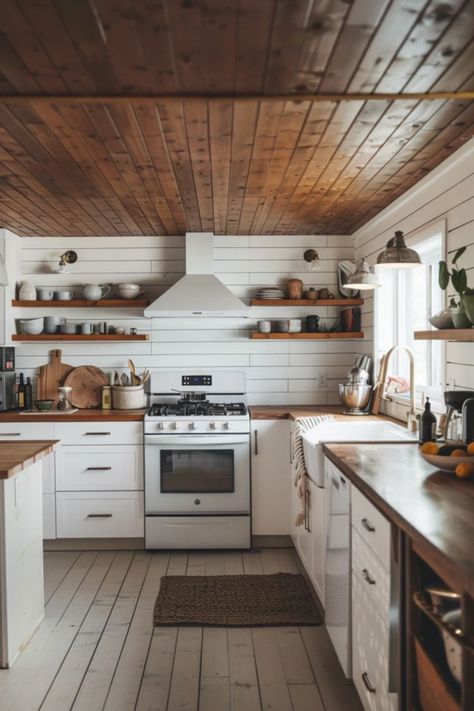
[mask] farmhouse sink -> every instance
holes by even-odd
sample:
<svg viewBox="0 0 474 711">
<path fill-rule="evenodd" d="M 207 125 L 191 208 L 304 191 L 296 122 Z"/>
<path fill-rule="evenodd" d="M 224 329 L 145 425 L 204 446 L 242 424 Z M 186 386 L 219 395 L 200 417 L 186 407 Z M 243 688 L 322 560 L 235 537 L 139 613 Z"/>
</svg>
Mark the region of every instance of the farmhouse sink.
<svg viewBox="0 0 474 711">
<path fill-rule="evenodd" d="M 364 421 L 350 422 L 328 421 L 320 424 L 302 435 L 306 469 L 311 480 L 319 487 L 324 487 L 324 459 L 322 449 L 322 444 L 330 442 L 386 442 L 409 441 L 415 442 L 417 439 L 415 434 L 402 427 L 386 421 Z"/>
</svg>

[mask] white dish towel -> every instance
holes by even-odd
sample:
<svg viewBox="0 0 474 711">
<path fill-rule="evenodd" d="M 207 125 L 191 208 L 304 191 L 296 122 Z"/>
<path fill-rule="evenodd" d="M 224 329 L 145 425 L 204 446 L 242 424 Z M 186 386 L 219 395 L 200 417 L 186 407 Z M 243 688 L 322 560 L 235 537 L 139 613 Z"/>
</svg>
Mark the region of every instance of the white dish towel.
<svg viewBox="0 0 474 711">
<path fill-rule="evenodd" d="M 304 456 L 302 434 L 313 429 L 319 424 L 326 421 L 334 420 L 334 416 L 324 415 L 313 417 L 300 417 L 295 420 L 294 435 L 292 445 L 292 463 L 294 474 L 294 485 L 297 489 L 297 493 L 301 503 L 301 510 L 298 514 L 294 525 L 299 526 L 304 523 L 305 515 L 304 496 L 307 484 L 305 480 L 308 476 Z"/>
</svg>

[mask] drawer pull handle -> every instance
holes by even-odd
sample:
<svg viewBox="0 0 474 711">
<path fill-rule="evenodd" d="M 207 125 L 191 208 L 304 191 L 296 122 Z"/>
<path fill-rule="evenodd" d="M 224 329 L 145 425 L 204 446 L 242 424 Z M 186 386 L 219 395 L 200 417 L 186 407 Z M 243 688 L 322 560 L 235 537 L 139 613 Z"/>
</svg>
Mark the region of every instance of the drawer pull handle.
<svg viewBox="0 0 474 711">
<path fill-rule="evenodd" d="M 376 693 L 376 690 L 372 685 L 369 679 L 367 672 L 362 673 L 362 679 L 364 683 L 365 686 L 370 693 Z"/>
<path fill-rule="evenodd" d="M 7 432 L 5 433 L 0 433 L 0 436 L 5 437 L 14 437 L 21 436 L 21 432 Z"/>
<path fill-rule="evenodd" d="M 87 467 L 85 471 L 109 471 L 113 468 L 110 466 L 105 466 L 101 467 Z"/>
<path fill-rule="evenodd" d="M 363 518 L 361 521 L 362 525 L 367 531 L 371 532 L 375 532 L 376 529 L 375 528 L 367 519 L 368 518 Z"/>
<path fill-rule="evenodd" d="M 333 477 L 331 477 L 331 481 L 333 486 L 337 489 L 339 490 L 340 489 L 340 485 L 338 481 Z"/>
<path fill-rule="evenodd" d="M 85 436 L 109 436 L 112 434 L 109 432 L 102 432 L 96 431 L 98 432 L 85 432 Z"/>
<path fill-rule="evenodd" d="M 376 584 L 376 580 L 373 578 L 371 576 L 366 568 L 365 567 L 362 571 L 362 575 L 369 585 L 374 585 Z"/>
<path fill-rule="evenodd" d="M 86 518 L 110 518 L 114 515 L 110 513 L 99 514 L 101 513 L 97 513 L 95 514 L 88 514 Z"/>
<path fill-rule="evenodd" d="M 258 430 L 255 429 L 254 432 L 254 455 L 258 456 Z"/>
</svg>

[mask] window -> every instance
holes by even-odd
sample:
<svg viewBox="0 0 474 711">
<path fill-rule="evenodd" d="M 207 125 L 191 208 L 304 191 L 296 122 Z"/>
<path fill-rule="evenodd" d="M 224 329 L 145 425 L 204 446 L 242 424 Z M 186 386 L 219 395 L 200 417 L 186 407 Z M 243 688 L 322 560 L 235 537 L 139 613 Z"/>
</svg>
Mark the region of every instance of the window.
<svg viewBox="0 0 474 711">
<path fill-rule="evenodd" d="M 424 265 L 416 268 L 400 269 L 377 267 L 377 276 L 381 287 L 375 291 L 375 353 L 377 360 L 394 345 L 406 346 L 413 352 L 415 361 L 415 392 L 418 405 L 424 396 L 428 396 L 435 406 L 439 403 L 439 408 L 444 409 L 442 404 L 445 376 L 444 370 L 445 355 L 444 344 L 439 341 L 415 341 L 413 333 L 417 330 L 426 330 L 429 326 L 428 318 L 444 308 L 445 302 L 444 293 L 438 285 L 438 263 L 444 256 L 444 223 L 411 238 L 408 243 L 417 250 Z M 397 350 L 391 357 L 389 368 L 390 389 L 395 400 L 408 398 L 409 368 L 408 356 L 401 350 Z"/>
</svg>

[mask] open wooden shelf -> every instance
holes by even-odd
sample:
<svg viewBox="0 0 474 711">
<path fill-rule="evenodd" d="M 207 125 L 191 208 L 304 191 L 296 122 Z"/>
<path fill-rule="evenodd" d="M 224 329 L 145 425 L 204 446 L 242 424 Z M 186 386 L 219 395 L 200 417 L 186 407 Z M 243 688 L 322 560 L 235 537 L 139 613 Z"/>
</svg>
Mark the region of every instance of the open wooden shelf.
<svg viewBox="0 0 474 711">
<path fill-rule="evenodd" d="M 470 342 L 474 342 L 474 327 L 470 329 L 452 329 L 438 330 L 416 331 L 414 333 L 414 340 L 438 340 L 451 341 Z"/>
<path fill-rule="evenodd" d="M 40 308 L 87 308 L 91 307 L 96 308 L 143 308 L 149 305 L 150 301 L 146 299 L 101 299 L 97 301 L 90 301 L 83 299 L 73 299 L 69 300 L 36 300 L 32 301 L 18 300 L 12 300 L 12 307 Z"/>
<path fill-rule="evenodd" d="M 255 306 L 264 307 L 268 306 L 273 307 L 303 306 L 307 307 L 330 306 L 351 306 L 362 305 L 365 301 L 361 298 L 336 298 L 332 299 L 250 299 L 250 306 Z"/>
<path fill-rule="evenodd" d="M 142 334 L 133 335 L 127 334 L 93 334 L 89 335 L 77 334 L 65 334 L 58 333 L 54 334 L 40 334 L 36 335 L 22 334 L 16 334 L 12 335 L 12 341 L 51 341 L 55 342 L 60 341 L 144 341 L 148 340 L 148 334 Z"/>
<path fill-rule="evenodd" d="M 257 331 L 250 331 L 250 339 L 289 340 L 326 340 L 349 339 L 360 339 L 364 336 L 363 332 L 310 332 L 288 333 L 261 333 Z"/>
</svg>

